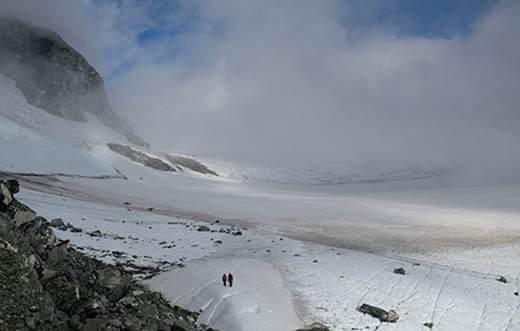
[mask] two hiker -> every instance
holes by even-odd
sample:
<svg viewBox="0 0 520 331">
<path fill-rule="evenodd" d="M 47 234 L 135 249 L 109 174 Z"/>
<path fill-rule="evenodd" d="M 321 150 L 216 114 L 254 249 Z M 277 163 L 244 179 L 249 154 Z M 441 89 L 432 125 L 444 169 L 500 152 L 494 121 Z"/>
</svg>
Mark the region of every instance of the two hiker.
<svg viewBox="0 0 520 331">
<path fill-rule="evenodd" d="M 224 287 L 226 286 L 229 281 L 229 286 L 232 287 L 233 285 L 233 276 L 230 272 L 227 276 L 224 272 L 222 279 Z"/>
</svg>

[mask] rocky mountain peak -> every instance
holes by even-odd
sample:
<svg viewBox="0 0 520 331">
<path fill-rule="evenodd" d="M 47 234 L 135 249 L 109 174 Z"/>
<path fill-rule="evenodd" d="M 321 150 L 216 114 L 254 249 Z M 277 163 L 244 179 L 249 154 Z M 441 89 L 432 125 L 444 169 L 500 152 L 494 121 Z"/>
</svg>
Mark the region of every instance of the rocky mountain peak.
<svg viewBox="0 0 520 331">
<path fill-rule="evenodd" d="M 57 116 L 76 121 L 86 121 L 86 112 L 94 114 L 99 120 L 109 127 L 125 136 L 133 143 L 140 146 L 148 146 L 146 142 L 135 134 L 131 128 L 113 109 L 110 104 L 105 91 L 103 78 L 88 62 L 83 56 L 61 38 L 57 33 L 44 29 L 10 18 L 0 18 L 0 73 L 14 80 L 29 103 Z"/>
</svg>

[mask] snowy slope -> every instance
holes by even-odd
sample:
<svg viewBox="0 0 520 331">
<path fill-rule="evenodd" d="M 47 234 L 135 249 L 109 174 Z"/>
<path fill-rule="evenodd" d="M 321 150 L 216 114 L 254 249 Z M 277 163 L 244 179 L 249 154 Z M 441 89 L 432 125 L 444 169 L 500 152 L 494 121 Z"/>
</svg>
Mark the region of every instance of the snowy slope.
<svg viewBox="0 0 520 331">
<path fill-rule="evenodd" d="M 248 330 L 252 331 L 275 330 L 294 330 L 302 325 L 294 310 L 291 293 L 285 288 L 283 279 L 279 271 L 271 264 L 259 259 L 243 258 L 232 258 L 230 259 L 213 259 L 197 263 L 182 269 L 173 270 L 158 276 L 151 280 L 150 284 L 153 289 L 163 292 L 167 297 L 172 298 L 174 303 L 189 309 L 197 310 L 204 308 L 198 321 L 207 325 L 211 325 L 221 330 Z M 231 272 L 236 280 L 232 288 L 224 286 L 219 279 L 220 273 L 226 273 Z"/>
<path fill-rule="evenodd" d="M 25 99 L 20 91 L 16 89 L 14 82 L 0 75 L 0 155 L 9 156 L 0 158 L 0 171 L 28 173 L 61 173 L 88 176 L 115 175 L 110 159 L 106 154 L 104 149 L 95 144 L 102 142 L 98 137 L 111 135 L 102 126 L 88 125 L 83 123 L 68 121 L 49 114 L 27 104 Z"/>
</svg>

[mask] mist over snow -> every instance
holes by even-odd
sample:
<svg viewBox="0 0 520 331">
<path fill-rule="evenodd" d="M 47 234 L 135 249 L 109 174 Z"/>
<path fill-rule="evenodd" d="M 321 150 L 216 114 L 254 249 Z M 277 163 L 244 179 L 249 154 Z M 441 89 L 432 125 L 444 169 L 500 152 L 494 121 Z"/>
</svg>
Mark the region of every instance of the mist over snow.
<svg viewBox="0 0 520 331">
<path fill-rule="evenodd" d="M 326 165 L 358 167 L 366 164 L 395 169 L 410 167 L 469 169 L 470 173 L 510 180 L 518 177 L 520 122 L 519 103 L 520 59 L 520 2 L 509 0 L 492 2 L 470 20 L 465 28 L 437 35 L 415 34 L 384 21 L 380 24 L 360 25 L 359 18 L 374 17 L 397 6 L 383 1 L 240 1 L 116 1 L 104 0 L 66 1 L 54 0 L 34 11 L 35 0 L 3 1 L 2 15 L 18 17 L 55 30 L 87 57 L 104 74 L 111 100 L 118 112 L 127 118 L 137 131 L 159 149 L 216 155 L 224 159 L 286 167 Z"/>
</svg>

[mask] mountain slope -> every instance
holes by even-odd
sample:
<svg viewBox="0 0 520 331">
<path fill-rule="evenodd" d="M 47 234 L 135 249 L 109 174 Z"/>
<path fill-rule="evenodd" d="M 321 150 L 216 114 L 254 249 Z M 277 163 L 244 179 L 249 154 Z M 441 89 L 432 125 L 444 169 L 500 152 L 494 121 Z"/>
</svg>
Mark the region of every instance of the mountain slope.
<svg viewBox="0 0 520 331">
<path fill-rule="evenodd" d="M 125 136 L 134 144 L 142 146 L 148 145 L 144 140 L 136 135 L 130 127 L 112 108 L 104 90 L 104 82 L 101 76 L 87 61 L 83 56 L 69 45 L 56 33 L 15 20 L 11 19 L 0 18 L 0 73 L 16 81 L 16 85 L 23 93 L 29 104 L 36 106 L 52 114 L 74 121 L 87 121 L 86 113 L 94 114 L 102 123 Z"/>
</svg>

